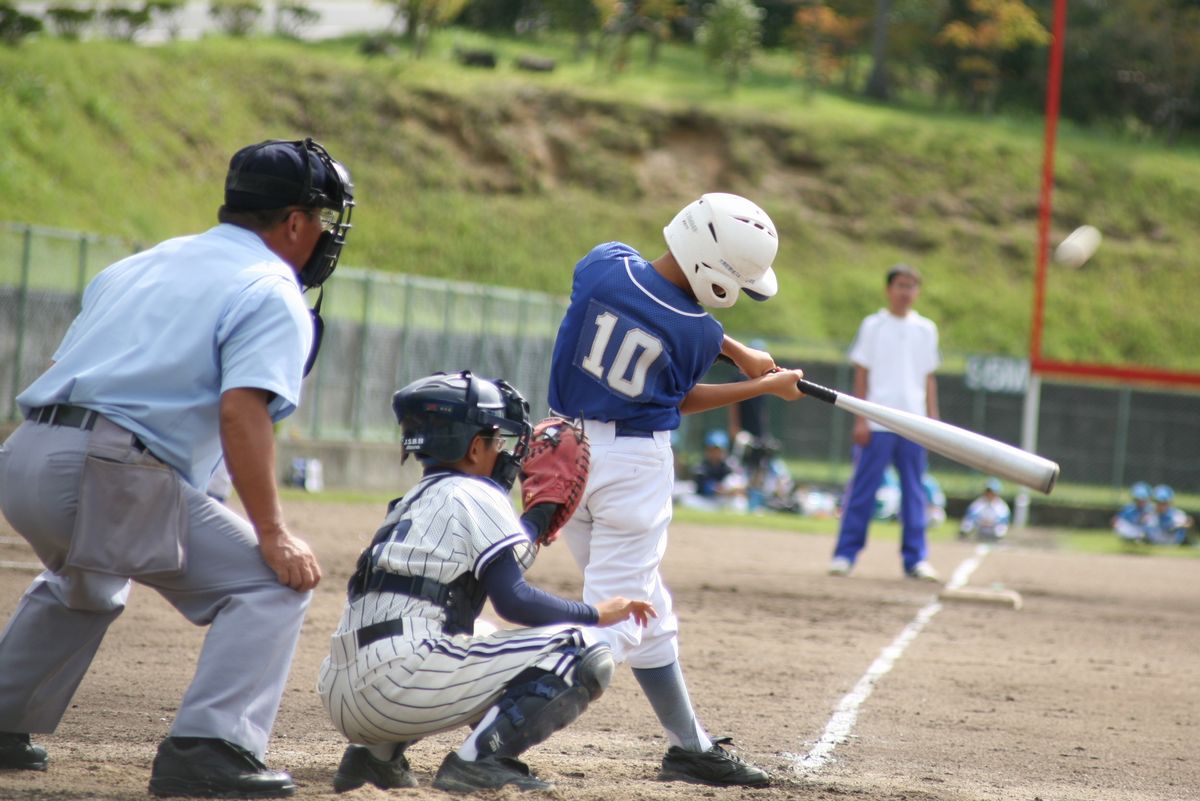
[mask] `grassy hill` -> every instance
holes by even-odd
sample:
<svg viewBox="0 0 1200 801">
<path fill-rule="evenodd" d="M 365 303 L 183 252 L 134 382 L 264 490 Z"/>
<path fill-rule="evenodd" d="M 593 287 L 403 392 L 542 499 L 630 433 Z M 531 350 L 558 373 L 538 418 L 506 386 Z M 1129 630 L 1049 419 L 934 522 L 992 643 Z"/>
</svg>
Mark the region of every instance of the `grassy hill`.
<svg viewBox="0 0 1200 801">
<path fill-rule="evenodd" d="M 345 264 L 567 293 L 573 263 L 597 242 L 621 238 L 654 257 L 663 250 L 660 229 L 680 206 L 705 190 L 745 193 L 767 209 L 781 230 L 781 295 L 766 306 L 744 302 L 720 317 L 736 335 L 762 334 L 796 349 L 847 342 L 861 317 L 882 304 L 882 271 L 897 259 L 916 263 L 927 276 L 921 309 L 940 323 L 947 352 L 1027 353 L 1042 145 L 1041 121 L 966 117 L 934 110 L 899 110 L 805 89 L 786 55 L 763 58 L 747 86 L 730 96 L 689 50 L 669 48 L 653 70 L 636 65 L 620 76 L 574 60 L 557 43 L 484 42 L 472 34 L 444 33 L 427 59 L 363 56 L 353 41 L 317 44 L 213 39 L 148 48 L 115 43 L 37 40 L 0 54 L 0 218 L 152 241 L 212 224 L 228 157 L 238 146 L 264 138 L 314 135 L 351 168 L 359 207 Z M 1052 242 L 1086 221 L 1105 232 L 1100 253 L 1079 271 L 1054 270 L 1048 287 L 1046 353 L 1058 358 L 1200 370 L 1200 316 L 1194 309 L 1200 274 L 1200 151 L 1128 142 L 1068 127 L 1061 131 Z M 501 66 L 492 72 L 459 67 L 449 52 L 453 44 L 496 48 Z M 549 74 L 520 73 L 512 67 L 515 55 L 534 51 L 559 59 L 560 68 Z"/>
</svg>

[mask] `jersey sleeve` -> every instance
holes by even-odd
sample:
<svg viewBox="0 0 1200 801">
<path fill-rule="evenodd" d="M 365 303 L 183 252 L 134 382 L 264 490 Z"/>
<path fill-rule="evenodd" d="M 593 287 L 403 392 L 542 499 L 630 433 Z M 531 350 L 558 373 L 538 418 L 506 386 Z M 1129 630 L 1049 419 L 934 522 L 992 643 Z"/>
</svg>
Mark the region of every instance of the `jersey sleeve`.
<svg viewBox="0 0 1200 801">
<path fill-rule="evenodd" d="M 525 626 L 542 626 L 556 624 L 574 624 L 593 625 L 598 622 L 598 609 L 588 604 L 559 597 L 534 587 L 526 582 L 511 547 L 502 551 L 485 569 L 481 579 L 488 597 L 496 611 L 505 620 Z"/>
<path fill-rule="evenodd" d="M 939 339 L 939 332 L 936 324 L 931 321 L 929 322 L 930 332 L 930 338 L 929 367 L 927 374 L 935 372 L 942 362 Z"/>
<path fill-rule="evenodd" d="M 851 362 L 855 365 L 869 369 L 872 367 L 873 348 L 872 323 L 873 317 L 867 317 L 861 323 L 855 337 L 848 355 Z"/>
<path fill-rule="evenodd" d="M 252 388 L 265 390 L 275 395 L 268 406 L 273 420 L 277 421 L 289 415 L 299 403 L 303 370 L 313 339 L 313 323 L 297 286 L 281 276 L 268 276 L 254 282 L 237 296 L 219 325 L 217 333 L 222 369 L 221 392 L 236 388 Z"/>
</svg>

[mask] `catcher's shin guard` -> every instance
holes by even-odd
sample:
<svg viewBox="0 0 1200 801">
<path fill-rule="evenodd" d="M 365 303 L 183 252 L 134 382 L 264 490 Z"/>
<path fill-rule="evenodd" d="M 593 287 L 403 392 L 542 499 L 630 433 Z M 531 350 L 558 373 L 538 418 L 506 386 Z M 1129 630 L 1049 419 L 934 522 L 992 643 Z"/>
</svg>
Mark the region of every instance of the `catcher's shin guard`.
<svg viewBox="0 0 1200 801">
<path fill-rule="evenodd" d="M 500 700 L 498 713 L 475 738 L 480 757 L 494 756 L 514 758 L 526 750 L 542 742 L 578 718 L 592 700 L 599 697 L 610 682 L 614 667 L 610 649 L 605 644 L 596 644 L 582 651 L 575 668 L 574 682 L 569 685 L 559 676 L 537 669 L 526 671 L 515 679 Z"/>
</svg>

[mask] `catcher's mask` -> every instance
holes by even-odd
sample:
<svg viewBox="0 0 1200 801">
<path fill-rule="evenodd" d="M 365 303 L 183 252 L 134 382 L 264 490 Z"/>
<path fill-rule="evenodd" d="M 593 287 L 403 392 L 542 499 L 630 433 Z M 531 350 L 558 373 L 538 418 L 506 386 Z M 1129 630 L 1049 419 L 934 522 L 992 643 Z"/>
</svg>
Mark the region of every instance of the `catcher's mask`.
<svg viewBox="0 0 1200 801">
<path fill-rule="evenodd" d="M 430 463 L 446 464 L 458 461 L 466 455 L 475 436 L 501 437 L 505 434 L 514 435 L 517 443 L 510 449 L 501 450 L 490 478 L 507 491 L 511 489 L 527 450 L 531 431 L 528 402 L 508 382 L 477 377 L 467 370 L 456 373 L 438 373 L 411 383 L 393 394 L 392 407 L 403 433 L 402 447 L 405 461 L 410 454 Z"/>
<path fill-rule="evenodd" d="M 305 289 L 322 286 L 336 268 L 346 239 L 354 206 L 353 186 L 348 170 L 339 162 L 333 159 L 324 147 L 310 138 L 302 140 L 269 140 L 241 149 L 231 160 L 225 186 L 225 206 L 236 210 L 282 208 L 294 206 L 317 210 L 321 217 L 323 230 L 309 258 L 299 271 L 299 281 Z M 314 338 L 304 371 L 306 376 L 313 367 L 323 339 L 323 321 L 320 315 L 323 291 L 312 310 Z"/>
</svg>

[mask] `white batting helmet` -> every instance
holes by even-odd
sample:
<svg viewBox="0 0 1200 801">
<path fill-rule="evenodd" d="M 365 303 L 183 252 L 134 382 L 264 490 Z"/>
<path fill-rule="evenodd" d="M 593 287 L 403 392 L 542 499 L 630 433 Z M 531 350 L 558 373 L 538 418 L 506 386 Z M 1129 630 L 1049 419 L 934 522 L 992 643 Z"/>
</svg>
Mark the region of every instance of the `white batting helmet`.
<svg viewBox="0 0 1200 801">
<path fill-rule="evenodd" d="M 699 302 L 708 307 L 727 308 L 736 302 L 739 289 L 760 302 L 774 296 L 779 288 L 772 266 L 778 247 L 778 238 L 774 224 L 765 212 L 755 204 L 741 196 L 724 193 L 708 193 L 681 210 L 663 231 L 669 249 L 686 276 Z"/>
</svg>

